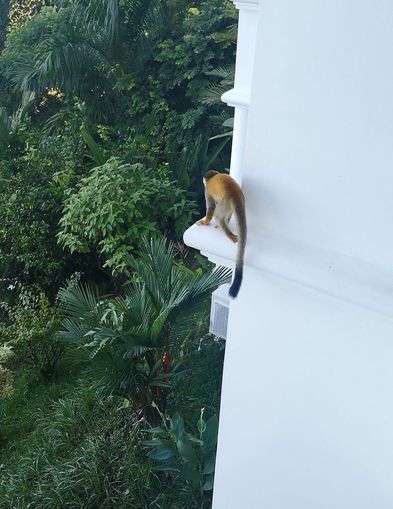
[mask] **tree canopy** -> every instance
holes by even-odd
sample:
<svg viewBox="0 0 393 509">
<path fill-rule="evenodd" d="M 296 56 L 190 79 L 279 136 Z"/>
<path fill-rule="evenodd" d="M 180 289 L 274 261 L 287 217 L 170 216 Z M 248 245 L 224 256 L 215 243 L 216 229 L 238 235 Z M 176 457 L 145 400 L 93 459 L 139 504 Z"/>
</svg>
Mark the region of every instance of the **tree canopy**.
<svg viewBox="0 0 393 509">
<path fill-rule="evenodd" d="M 0 0 L 0 456 L 0 507 L 62 508 L 66 497 L 68 507 L 165 507 L 188 509 L 209 509 L 211 501 L 224 344 L 207 335 L 210 292 L 230 278 L 229 269 L 214 268 L 201 256 L 188 250 L 181 240 L 183 232 L 204 210 L 203 174 L 209 169 L 225 170 L 229 165 L 232 111 L 219 100 L 222 91 L 232 86 L 236 35 L 236 12 L 231 0 Z M 146 442 L 146 426 L 155 434 Z"/>
<path fill-rule="evenodd" d="M 0 101 L 0 210 L 3 220 L 0 230 L 0 280 L 7 285 L 22 281 L 53 290 L 70 276 L 72 268 L 100 281 L 99 271 L 108 275 L 108 267 L 117 273 L 124 264 L 121 257 L 137 247 L 139 234 L 160 231 L 176 241 L 204 202 L 200 178 L 208 166 L 226 167 L 228 163 L 230 137 L 208 140 L 227 129 L 221 124 L 232 114 L 224 105 L 202 100 L 206 90 L 219 84 L 222 77 L 216 70 L 233 62 L 235 49 L 233 36 L 234 8 L 229 0 L 19 0 L 10 3 L 8 28 L 4 22 L 1 29 L 4 45 L 0 55 L 0 86 L 3 92 Z M 2 4 L 3 15 L 7 12 L 7 4 Z"/>
</svg>

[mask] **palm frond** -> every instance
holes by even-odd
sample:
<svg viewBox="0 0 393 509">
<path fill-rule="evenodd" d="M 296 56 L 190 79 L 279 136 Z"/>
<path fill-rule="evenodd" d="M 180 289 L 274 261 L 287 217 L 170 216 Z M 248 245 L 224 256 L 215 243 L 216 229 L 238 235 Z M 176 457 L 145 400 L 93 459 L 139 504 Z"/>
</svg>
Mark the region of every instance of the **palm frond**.
<svg viewBox="0 0 393 509">
<path fill-rule="evenodd" d="M 74 114 L 74 110 L 73 105 L 66 100 L 64 106 L 55 113 L 46 121 L 43 129 L 45 133 L 49 135 L 54 133 L 54 132 L 62 130 L 66 122 L 71 122 L 70 123 L 74 132 L 79 128 L 81 124 L 81 120 L 77 118 Z"/>
<path fill-rule="evenodd" d="M 47 88 L 59 88 L 64 91 L 79 94 L 86 93 L 97 87 L 98 82 L 102 86 L 113 74 L 113 66 L 109 56 L 110 52 L 109 35 L 105 33 L 105 23 L 111 25 L 116 22 L 107 20 L 116 19 L 115 11 L 117 7 L 117 0 L 92 0 L 88 2 L 78 0 L 74 3 L 58 2 L 60 6 L 65 5 L 52 12 L 54 28 L 48 26 L 41 33 L 33 48 L 33 56 L 29 50 L 13 62 L 9 80 L 16 89 L 24 91 L 34 91 L 39 95 Z M 106 11 L 108 15 L 98 14 L 100 4 Z M 86 10 L 92 11 L 90 15 L 86 15 Z M 112 37 L 114 28 L 112 27 L 110 37 Z M 95 24 L 90 20 L 94 18 Z M 96 80 L 100 76 L 99 82 Z"/>
<path fill-rule="evenodd" d="M 96 143 L 86 127 L 81 127 L 81 133 L 82 137 L 86 144 L 90 152 L 90 156 L 93 161 L 98 165 L 102 165 L 106 162 L 107 158 L 105 157 L 103 149 Z"/>
<path fill-rule="evenodd" d="M 83 1 L 79 0 L 76 4 L 81 4 L 82 8 L 84 7 L 83 17 L 85 26 L 89 27 L 91 29 L 95 30 L 99 27 L 104 29 L 104 35 L 106 39 L 113 42 L 117 39 L 119 31 L 119 7 L 118 0 L 95 0 Z M 77 17 L 79 9 L 75 9 L 75 14 Z"/>
<path fill-rule="evenodd" d="M 74 40 L 67 34 L 60 35 L 54 35 L 43 44 L 38 47 L 35 57 L 34 68 L 31 79 L 26 75 L 26 79 L 28 83 L 32 83 L 34 78 L 36 79 L 36 87 L 40 90 L 47 87 L 58 88 L 77 93 L 83 91 L 87 86 L 91 87 L 94 70 L 100 68 L 101 79 L 111 76 L 112 70 L 112 65 L 107 55 L 102 51 L 98 45 L 88 40 L 80 40 L 79 36 Z"/>
<path fill-rule="evenodd" d="M 152 338 L 150 331 L 150 329 L 142 325 L 135 327 L 131 330 L 123 331 L 121 342 L 122 346 L 127 350 L 132 349 L 139 347 L 156 348 L 157 346 L 162 347 L 162 344 L 156 344 L 155 339 L 157 338 Z"/>
<path fill-rule="evenodd" d="M 12 132 L 11 123 L 11 119 L 6 110 L 4 107 L 0 107 L 0 143 L 7 145 L 10 143 L 11 139 L 11 130 Z"/>
<path fill-rule="evenodd" d="M 90 330 L 90 327 L 86 324 L 82 324 L 75 321 L 69 318 L 65 318 L 62 322 L 64 329 L 58 333 L 58 338 L 66 342 L 78 344 L 83 344 L 85 340 L 87 334 Z"/>
<path fill-rule="evenodd" d="M 178 9 L 176 2 L 173 0 L 125 0 L 124 5 L 124 12 L 129 23 L 132 22 L 132 26 L 133 30 L 130 35 L 135 40 L 145 35 L 158 33 L 157 28 L 163 26 L 170 26 L 175 14 Z"/>
<path fill-rule="evenodd" d="M 229 43 L 236 44 L 237 40 L 238 30 L 238 24 L 234 24 L 229 26 L 228 26 L 226 30 L 223 32 L 218 32 L 212 35 L 212 37 L 216 43 Z"/>
<path fill-rule="evenodd" d="M 209 273 L 194 277 L 192 282 L 190 282 L 187 293 L 182 300 L 180 300 L 174 305 L 173 310 L 170 316 L 171 326 L 171 343 L 181 341 L 190 331 L 194 329 L 199 320 L 204 316 L 206 300 L 216 288 L 222 284 L 230 282 L 231 278 L 231 270 L 224 267 L 220 267 Z"/>
<path fill-rule="evenodd" d="M 150 2 L 144 2 L 148 4 L 143 24 L 143 29 L 148 33 L 159 33 L 162 26 L 171 27 L 175 21 L 176 14 L 178 10 L 178 3 L 174 0 L 150 0 Z"/>
<path fill-rule="evenodd" d="M 145 346 L 141 345 L 137 345 L 126 349 L 125 353 L 124 351 L 123 358 L 126 359 L 130 359 L 138 357 L 147 352 L 152 350 L 152 348 L 150 347 Z"/>
<path fill-rule="evenodd" d="M 78 26 L 83 26 L 84 30 L 94 32 L 103 31 L 103 37 L 109 41 L 115 41 L 118 35 L 119 29 L 119 4 L 118 0 L 75 0 L 70 4 L 68 0 L 58 0 L 53 3 L 59 7 L 67 9 L 68 17 L 72 24 Z"/>
<path fill-rule="evenodd" d="M 7 111 L 4 107 L 0 107 L 0 143 L 7 145 L 11 142 L 13 137 L 17 132 L 22 122 L 25 118 L 28 110 L 34 100 L 35 96 L 34 92 L 27 92 L 22 95 L 22 100 L 20 105 L 15 112 L 9 115 Z"/>
<path fill-rule="evenodd" d="M 89 284 L 84 285 L 80 284 L 67 287 L 59 290 L 58 296 L 63 308 L 69 316 L 75 320 L 87 323 L 94 323 L 99 322 L 101 317 L 100 304 L 100 298 L 96 287 Z"/>
<path fill-rule="evenodd" d="M 211 70 L 211 71 L 206 72 L 206 75 L 215 77 L 220 78 L 220 79 L 225 81 L 232 82 L 233 84 L 234 78 L 234 74 L 235 70 L 233 65 L 231 64 L 232 65 L 221 66 Z"/>
<path fill-rule="evenodd" d="M 222 284 L 230 282 L 231 278 L 231 269 L 224 267 L 220 266 L 215 269 L 209 273 L 198 275 L 194 280 L 190 286 L 190 298 L 192 299 L 199 298 L 208 294 L 209 294 L 219 286 Z"/>
<path fill-rule="evenodd" d="M 206 73 L 209 76 L 220 79 L 216 82 L 209 83 L 201 94 L 200 97 L 201 102 L 207 106 L 211 106 L 216 105 L 221 103 L 221 98 L 222 94 L 232 88 L 234 83 L 234 74 L 235 70 L 233 65 L 229 66 L 223 66 L 215 69 Z"/>
<path fill-rule="evenodd" d="M 149 240 L 145 236 L 141 240 L 141 251 L 138 259 L 131 256 L 129 258 L 129 263 L 131 267 L 139 276 L 142 280 L 149 295 L 157 309 L 158 309 L 167 302 L 172 290 L 172 282 L 173 260 L 174 248 L 172 243 L 168 243 L 164 237 L 159 237 Z"/>
<path fill-rule="evenodd" d="M 142 323 L 147 312 L 146 309 L 146 291 L 144 286 L 139 284 L 132 284 L 127 290 L 125 298 L 118 301 L 119 309 L 123 310 L 124 322 L 124 326 L 126 330 L 139 324 Z"/>
<path fill-rule="evenodd" d="M 137 389 L 136 385 L 137 373 L 135 363 L 124 357 L 114 349 L 108 348 L 97 352 L 90 369 L 99 377 L 107 382 L 117 391 L 123 394 L 128 394 L 133 393 Z"/>
</svg>

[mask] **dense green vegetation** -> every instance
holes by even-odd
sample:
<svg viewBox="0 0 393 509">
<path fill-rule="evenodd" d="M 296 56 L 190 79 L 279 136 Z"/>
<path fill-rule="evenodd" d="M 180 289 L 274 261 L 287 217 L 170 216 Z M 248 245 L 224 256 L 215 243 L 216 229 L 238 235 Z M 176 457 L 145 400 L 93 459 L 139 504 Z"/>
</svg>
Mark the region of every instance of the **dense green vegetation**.
<svg viewBox="0 0 393 509">
<path fill-rule="evenodd" d="M 209 294 L 229 276 L 225 270 L 215 271 L 182 244 L 182 233 L 203 210 L 202 174 L 209 168 L 224 169 L 229 165 L 231 113 L 219 100 L 220 94 L 232 84 L 237 14 L 230 0 L 8 0 L 0 4 L 0 277 L 0 508 L 137 508 L 188 509 L 210 507 L 224 345 L 207 335 Z"/>
<path fill-rule="evenodd" d="M 40 383 L 29 384 L 25 376 L 16 380 L 13 397 L 4 400 L 1 407 L 1 435 L 0 508 L 24 508 L 29 506 L 35 509 L 75 508 L 156 508 L 177 509 L 201 507 L 201 501 L 187 482 L 162 475 L 151 470 L 154 464 L 147 456 L 145 448 L 141 448 L 141 441 L 151 438 L 143 431 L 147 426 L 130 407 L 125 406 L 121 397 L 112 394 L 108 386 L 99 382 L 95 376 L 83 369 L 70 375 L 63 374 L 51 385 Z M 205 414 L 208 419 L 218 411 L 223 351 L 219 344 L 206 338 L 199 352 L 189 351 L 192 361 L 187 359 L 187 366 L 194 368 L 184 376 L 179 376 L 172 390 L 173 394 L 186 394 L 187 402 L 188 422 L 196 423 L 201 407 L 206 406 Z M 182 408 L 176 399 L 168 398 L 168 412 L 172 413 Z M 209 507 L 209 494 L 205 499 L 205 507 Z M 209 384 L 200 384 L 203 379 L 209 379 Z"/>
</svg>

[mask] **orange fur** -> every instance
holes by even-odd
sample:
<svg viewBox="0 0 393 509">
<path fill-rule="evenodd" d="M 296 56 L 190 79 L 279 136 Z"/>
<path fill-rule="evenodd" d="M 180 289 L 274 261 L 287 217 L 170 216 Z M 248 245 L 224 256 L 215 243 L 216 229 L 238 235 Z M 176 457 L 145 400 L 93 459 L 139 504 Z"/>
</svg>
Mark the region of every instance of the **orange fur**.
<svg viewBox="0 0 393 509">
<path fill-rule="evenodd" d="M 210 171 L 205 175 L 204 184 L 205 182 L 206 212 L 206 217 L 197 222 L 198 225 L 208 225 L 214 216 L 228 238 L 234 242 L 239 242 L 237 251 L 235 275 L 234 280 L 230 288 L 229 293 L 234 299 L 237 296 L 242 280 L 244 255 L 247 232 L 245 210 L 245 202 L 243 193 L 240 187 L 234 179 L 226 174 L 221 174 L 214 171 Z M 229 227 L 229 221 L 233 213 L 236 219 L 238 230 L 238 236 L 233 233 Z"/>
<path fill-rule="evenodd" d="M 214 176 L 209 178 L 206 183 L 206 190 L 216 201 L 224 199 L 238 200 L 239 202 L 244 203 L 244 195 L 236 181 L 229 175 L 225 174 L 218 174 Z"/>
</svg>

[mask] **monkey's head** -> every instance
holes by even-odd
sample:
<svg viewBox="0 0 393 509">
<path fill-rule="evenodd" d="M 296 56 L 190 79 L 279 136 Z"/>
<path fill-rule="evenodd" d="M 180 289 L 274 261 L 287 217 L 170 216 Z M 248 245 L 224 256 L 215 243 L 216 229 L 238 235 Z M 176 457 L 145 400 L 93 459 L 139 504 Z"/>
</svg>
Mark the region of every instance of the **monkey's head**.
<svg viewBox="0 0 393 509">
<path fill-rule="evenodd" d="M 204 175 L 203 182 L 205 186 L 206 184 L 206 182 L 213 177 L 218 174 L 220 173 L 214 170 L 210 170 Z"/>
</svg>

